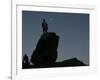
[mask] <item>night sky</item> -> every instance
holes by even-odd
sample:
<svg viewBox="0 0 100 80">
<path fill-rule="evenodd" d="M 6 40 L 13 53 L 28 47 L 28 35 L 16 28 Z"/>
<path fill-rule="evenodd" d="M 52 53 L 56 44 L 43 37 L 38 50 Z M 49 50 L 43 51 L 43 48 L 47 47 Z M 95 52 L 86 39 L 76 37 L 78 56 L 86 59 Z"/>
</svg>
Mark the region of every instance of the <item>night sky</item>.
<svg viewBox="0 0 100 80">
<path fill-rule="evenodd" d="M 61 61 L 75 57 L 82 61 L 86 64 L 89 64 L 89 14 L 75 13 L 65 13 L 49 12 L 44 12 L 28 11 L 22 11 L 22 55 L 27 54 L 29 58 L 31 57 L 32 53 L 34 50 L 38 41 L 39 40 L 42 33 L 43 33 L 42 30 L 42 22 L 44 18 L 45 18 L 45 19 L 48 24 L 48 32 L 54 32 L 58 35 L 60 36 L 59 44 L 58 49 L 58 57 L 57 61 Z"/>
</svg>

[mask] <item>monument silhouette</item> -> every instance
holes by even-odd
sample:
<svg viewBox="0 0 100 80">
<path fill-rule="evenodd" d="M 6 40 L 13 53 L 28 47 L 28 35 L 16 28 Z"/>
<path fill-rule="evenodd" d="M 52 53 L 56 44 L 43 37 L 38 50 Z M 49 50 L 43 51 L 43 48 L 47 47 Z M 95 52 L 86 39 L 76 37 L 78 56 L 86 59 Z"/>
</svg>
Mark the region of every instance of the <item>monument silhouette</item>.
<svg viewBox="0 0 100 80">
<path fill-rule="evenodd" d="M 58 57 L 58 51 L 57 51 L 59 43 L 59 39 L 60 39 L 59 35 L 58 35 L 54 32 L 48 32 L 48 25 L 45 19 L 44 18 L 42 24 L 43 34 L 41 34 L 40 38 L 37 43 L 36 47 L 32 54 L 30 61 L 29 60 L 27 55 L 25 54 L 23 57 L 23 62 L 22 66 L 23 64 L 22 68 L 24 69 L 31 68 L 40 68 L 55 67 L 62 67 L 77 66 L 88 66 L 81 61 L 76 58 L 74 58 L 66 60 L 59 62 L 56 61 Z M 31 65 L 29 64 L 32 63 Z"/>
</svg>

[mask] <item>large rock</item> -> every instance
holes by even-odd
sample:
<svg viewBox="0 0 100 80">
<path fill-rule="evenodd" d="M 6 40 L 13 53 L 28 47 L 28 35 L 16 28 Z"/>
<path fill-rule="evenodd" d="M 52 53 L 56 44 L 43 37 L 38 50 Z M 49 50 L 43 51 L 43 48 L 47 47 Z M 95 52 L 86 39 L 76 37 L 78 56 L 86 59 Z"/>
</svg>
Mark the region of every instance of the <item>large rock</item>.
<svg viewBox="0 0 100 80">
<path fill-rule="evenodd" d="M 90 66 L 85 64 L 84 63 L 76 58 L 71 58 L 73 59 L 68 59 L 58 62 L 54 62 L 56 63 L 44 66 L 36 65 L 31 65 L 30 68 L 46 68 L 51 67 L 49 68 L 54 67 L 72 67 L 85 66 Z"/>
<path fill-rule="evenodd" d="M 76 58 L 71 58 L 73 59 L 68 59 L 60 62 L 56 62 L 54 66 L 53 64 L 52 67 L 65 67 L 78 66 L 86 66 L 86 64 L 85 64 L 81 61 Z"/>
<path fill-rule="evenodd" d="M 46 66 L 51 65 L 55 63 L 57 58 L 57 50 L 58 46 L 59 36 L 57 36 L 54 32 L 50 33 L 52 32 L 48 32 L 46 33 L 41 35 L 40 39 L 37 44 L 36 48 L 33 52 L 32 56 L 31 57 L 31 62 L 35 65 L 42 66 Z"/>
</svg>

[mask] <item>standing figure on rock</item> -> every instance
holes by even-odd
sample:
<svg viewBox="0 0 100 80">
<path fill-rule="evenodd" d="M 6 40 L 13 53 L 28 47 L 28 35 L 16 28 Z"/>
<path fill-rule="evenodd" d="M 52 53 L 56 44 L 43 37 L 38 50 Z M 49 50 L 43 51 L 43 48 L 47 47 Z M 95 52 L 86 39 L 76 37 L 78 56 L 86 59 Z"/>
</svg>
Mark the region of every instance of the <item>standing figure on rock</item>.
<svg viewBox="0 0 100 80">
<path fill-rule="evenodd" d="M 46 22 L 44 18 L 42 23 L 43 33 L 47 33 L 48 28 L 48 24 Z"/>
</svg>

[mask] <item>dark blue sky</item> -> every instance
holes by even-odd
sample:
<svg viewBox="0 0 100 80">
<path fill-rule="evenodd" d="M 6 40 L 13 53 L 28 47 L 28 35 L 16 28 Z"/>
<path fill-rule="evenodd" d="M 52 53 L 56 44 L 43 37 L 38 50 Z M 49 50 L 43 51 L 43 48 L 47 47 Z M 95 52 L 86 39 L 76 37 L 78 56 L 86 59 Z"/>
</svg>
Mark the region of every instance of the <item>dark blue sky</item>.
<svg viewBox="0 0 100 80">
<path fill-rule="evenodd" d="M 22 50 L 23 48 L 22 53 L 23 55 L 26 54 L 30 57 L 31 56 L 42 33 L 42 28 L 41 24 L 44 17 L 45 19 L 48 24 L 48 31 L 51 32 L 56 32 L 56 34 L 60 36 L 59 44 L 58 49 L 58 57 L 57 61 L 60 61 L 68 59 L 75 57 L 76 57 L 80 60 L 87 64 L 89 64 L 89 14 L 71 13 L 64 13 L 48 12 L 43 12 L 27 11 L 23 11 L 22 14 Z"/>
</svg>

